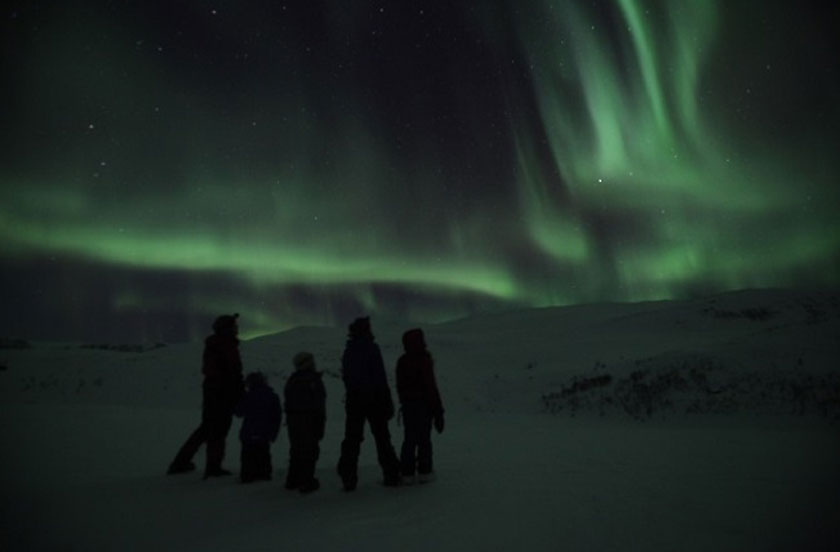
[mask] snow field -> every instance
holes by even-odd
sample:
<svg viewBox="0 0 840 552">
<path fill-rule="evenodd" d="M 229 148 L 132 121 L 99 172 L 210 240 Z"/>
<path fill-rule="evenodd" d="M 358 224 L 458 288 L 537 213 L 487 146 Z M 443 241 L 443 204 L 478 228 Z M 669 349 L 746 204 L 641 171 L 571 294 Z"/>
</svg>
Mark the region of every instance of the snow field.
<svg viewBox="0 0 840 552">
<path fill-rule="evenodd" d="M 445 433 L 434 434 L 436 482 L 394 489 L 381 486 L 373 439 L 368 433 L 362 447 L 359 490 L 344 494 L 334 470 L 343 433 L 342 389 L 338 371 L 344 329 L 304 328 L 241 343 L 246 371 L 261 369 L 280 392 L 295 351 L 312 350 L 328 390 L 328 423 L 317 473 L 323 488 L 307 497 L 283 489 L 288 444 L 284 428 L 273 447 L 274 481 L 240 486 L 234 477 L 202 482 L 203 449 L 196 459 L 197 473 L 164 476 L 169 460 L 200 419 L 200 344 L 171 345 L 140 352 L 83 348 L 69 344 L 35 344 L 29 349 L 0 349 L 0 444 L 0 550 L 221 550 L 663 550 L 840 550 L 840 430 L 835 419 L 812 407 L 816 400 L 832 412 L 840 344 L 840 307 L 835 295 L 771 291 L 738 293 L 689 302 L 581 306 L 485 316 L 428 327 L 427 334 L 447 412 Z M 570 388 L 583 398 L 609 392 L 640 368 L 672 371 L 698 357 L 716 366 L 710 385 L 735 380 L 728 412 L 686 412 L 676 408 L 659 408 L 637 420 L 618 407 L 601 414 L 593 399 L 574 411 L 548 409 L 541 398 Z M 756 410 L 754 385 L 772 385 L 780 373 L 815 384 L 796 405 L 782 392 Z M 378 328 L 374 326 L 391 378 L 403 325 Z M 227 468 L 238 470 L 237 420 L 228 439 Z M 572 383 L 608 373 L 615 382 L 592 390 Z M 391 422 L 392 441 L 399 451 L 402 428 Z"/>
</svg>

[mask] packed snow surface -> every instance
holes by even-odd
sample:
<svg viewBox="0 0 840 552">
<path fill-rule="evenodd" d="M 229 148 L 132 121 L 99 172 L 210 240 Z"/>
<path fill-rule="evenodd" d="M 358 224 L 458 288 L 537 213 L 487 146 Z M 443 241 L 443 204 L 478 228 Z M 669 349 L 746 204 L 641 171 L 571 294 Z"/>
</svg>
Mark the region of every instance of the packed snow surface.
<svg viewBox="0 0 840 552">
<path fill-rule="evenodd" d="M 371 436 L 362 445 L 359 489 L 345 494 L 335 471 L 343 430 L 342 386 L 339 375 L 344 328 L 302 328 L 241 343 L 245 371 L 261 370 L 280 392 L 296 351 L 313 351 L 328 391 L 328 422 L 317 473 L 323 488 L 308 496 L 282 489 L 288 446 L 284 430 L 272 448 L 276 476 L 271 482 L 242 485 L 233 477 L 202 481 L 203 449 L 198 455 L 196 473 L 164 476 L 168 462 L 200 418 L 200 343 L 170 345 L 31 343 L 12 335 L 0 340 L 0 486 L 0 549 L 18 550 L 840 550 L 840 298 L 836 293 L 769 290 L 738 292 L 690 301 L 591 305 L 510 312 L 424 326 L 446 408 L 446 431 L 434 436 L 436 481 L 397 489 L 383 487 Z M 372 312 L 373 326 L 391 378 L 407 323 L 380 323 Z M 228 438 L 227 467 L 237 471 L 239 447 L 236 422 Z M 392 421 L 393 444 L 399 448 L 402 428 Z"/>
</svg>

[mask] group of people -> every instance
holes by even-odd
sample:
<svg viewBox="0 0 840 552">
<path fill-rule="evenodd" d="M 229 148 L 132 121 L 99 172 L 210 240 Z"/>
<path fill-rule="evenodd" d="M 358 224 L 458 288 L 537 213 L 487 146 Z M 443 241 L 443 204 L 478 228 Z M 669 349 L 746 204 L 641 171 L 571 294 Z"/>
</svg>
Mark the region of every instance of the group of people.
<svg viewBox="0 0 840 552">
<path fill-rule="evenodd" d="M 206 444 L 205 479 L 232 474 L 222 466 L 226 438 L 235 415 L 243 419 L 239 435 L 241 444 L 241 463 L 240 478 L 243 483 L 272 479 L 270 446 L 278 437 L 285 408 L 289 445 L 289 462 L 284 486 L 288 489 L 310 494 L 321 486 L 314 473 L 324 435 L 326 415 L 326 391 L 311 352 L 300 352 L 293 357 L 294 371 L 286 381 L 283 401 L 269 385 L 264 374 L 255 371 L 244 377 L 239 350 L 237 314 L 218 316 L 213 325 L 214 333 L 206 339 L 203 357 L 203 400 L 201 425 L 189 436 L 170 464 L 167 474 L 191 473 L 196 467 L 192 459 L 202 444 Z M 406 331 L 402 338 L 404 350 L 396 365 L 396 384 L 405 434 L 399 458 L 392 444 L 388 424 L 396 413 L 380 349 L 372 332 L 369 317 L 360 317 L 349 325 L 347 342 L 342 358 L 342 377 L 345 388 L 345 430 L 337 470 L 346 491 L 355 490 L 358 480 L 358 459 L 366 421 L 373 435 L 385 486 L 395 486 L 428 481 L 433 475 L 431 432 L 433 426 L 440 434 L 444 428 L 444 411 L 434 372 L 433 360 L 427 348 L 422 329 Z"/>
</svg>

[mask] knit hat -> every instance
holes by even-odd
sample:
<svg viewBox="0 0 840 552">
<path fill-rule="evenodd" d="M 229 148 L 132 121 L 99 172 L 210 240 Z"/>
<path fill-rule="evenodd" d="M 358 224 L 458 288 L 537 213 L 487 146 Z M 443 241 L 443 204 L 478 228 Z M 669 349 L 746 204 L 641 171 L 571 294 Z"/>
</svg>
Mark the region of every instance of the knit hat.
<svg viewBox="0 0 840 552">
<path fill-rule="evenodd" d="M 312 354 L 308 352 L 298 352 L 293 358 L 293 363 L 296 369 L 306 369 L 315 367 L 315 363 L 314 358 Z"/>
<path fill-rule="evenodd" d="M 407 331 L 403 334 L 402 339 L 405 350 L 415 352 L 425 350 L 426 346 L 423 332 L 420 328 L 416 328 Z"/>
<path fill-rule="evenodd" d="M 248 387 L 257 387 L 263 385 L 267 385 L 267 379 L 265 375 L 261 372 L 252 372 L 247 375 L 245 379 L 245 382 Z"/>
<path fill-rule="evenodd" d="M 351 337 L 363 337 L 372 336 L 370 321 L 370 316 L 358 317 L 348 326 L 348 332 Z"/>
<path fill-rule="evenodd" d="M 212 326 L 214 332 L 219 333 L 232 329 L 236 325 L 236 321 L 240 315 L 237 313 L 235 313 L 231 315 L 222 315 L 216 318 Z"/>
</svg>

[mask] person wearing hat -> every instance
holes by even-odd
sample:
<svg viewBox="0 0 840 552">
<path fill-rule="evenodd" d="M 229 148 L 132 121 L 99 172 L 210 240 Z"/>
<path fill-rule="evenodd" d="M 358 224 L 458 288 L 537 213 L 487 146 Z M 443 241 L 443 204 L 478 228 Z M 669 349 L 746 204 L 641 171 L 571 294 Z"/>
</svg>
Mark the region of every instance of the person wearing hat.
<svg viewBox="0 0 840 552">
<path fill-rule="evenodd" d="M 417 476 L 421 483 L 430 481 L 433 476 L 431 429 L 433 425 L 440 434 L 444 428 L 444 411 L 434 372 L 432 356 L 428 350 L 422 329 L 416 328 L 404 332 L 402 339 L 405 353 L 398 359 L 396 370 L 396 385 L 401 408 L 404 430 L 404 439 L 401 451 L 401 472 L 404 481 L 410 484 Z"/>
<path fill-rule="evenodd" d="M 353 491 L 356 487 L 358 458 L 366 421 L 368 422 L 376 444 L 378 458 L 386 486 L 396 486 L 400 484 L 399 461 L 391 443 L 388 422 L 394 415 L 394 407 L 381 353 L 372 333 L 369 316 L 355 319 L 349 326 L 349 335 L 342 358 L 342 378 L 346 389 L 345 410 L 346 416 L 345 437 L 342 443 L 338 471 L 346 491 Z"/>
<path fill-rule="evenodd" d="M 239 435 L 241 444 L 241 459 L 240 482 L 247 483 L 262 480 L 266 481 L 272 479 L 272 468 L 270 448 L 278 436 L 282 417 L 282 409 L 280 399 L 268 383 L 265 375 L 260 372 L 251 372 L 245 379 L 246 391 L 236 407 L 234 414 L 243 419 Z"/>
<path fill-rule="evenodd" d="M 192 471 L 196 468 L 192 459 L 202 444 L 206 443 L 206 462 L 204 478 L 223 476 L 232 473 L 222 467 L 225 450 L 225 441 L 232 423 L 234 409 L 244 390 L 238 335 L 237 314 L 219 316 L 212 325 L 214 333 L 206 338 L 202 362 L 203 384 L 203 399 L 201 424 L 189 437 L 169 465 L 167 474 L 178 474 Z"/>
<path fill-rule="evenodd" d="M 285 406 L 290 446 L 289 455 L 289 466 L 285 486 L 289 490 L 297 490 L 304 494 L 317 490 L 320 486 L 319 480 L 314 477 L 315 467 L 320 453 L 319 442 L 324 436 L 326 412 L 325 413 L 326 393 L 321 373 L 316 370 L 313 354 L 301 351 L 292 358 L 295 370 L 287 380 L 284 390 Z"/>
</svg>

